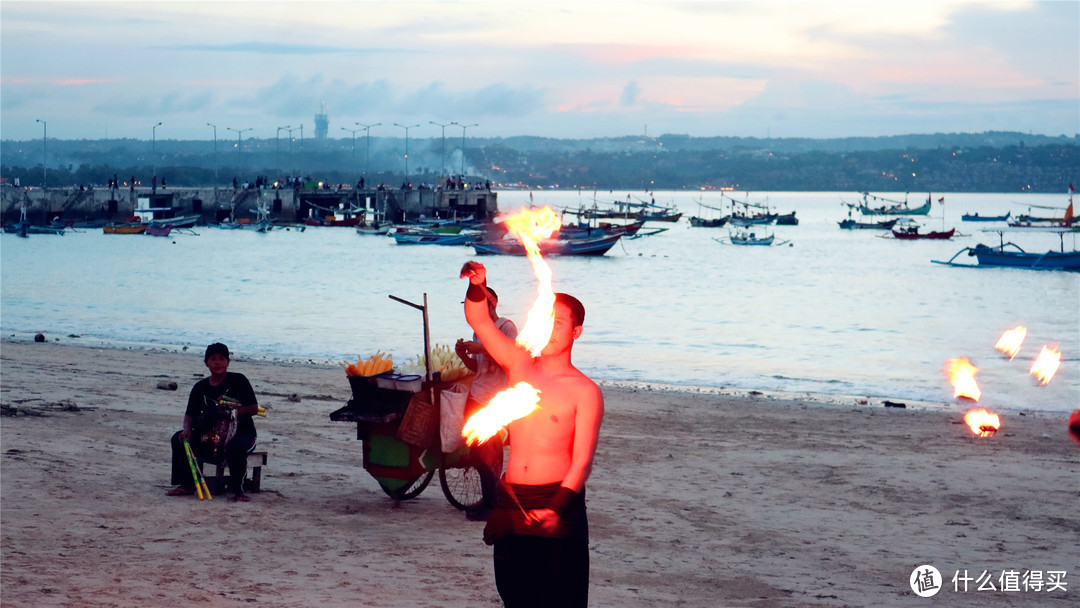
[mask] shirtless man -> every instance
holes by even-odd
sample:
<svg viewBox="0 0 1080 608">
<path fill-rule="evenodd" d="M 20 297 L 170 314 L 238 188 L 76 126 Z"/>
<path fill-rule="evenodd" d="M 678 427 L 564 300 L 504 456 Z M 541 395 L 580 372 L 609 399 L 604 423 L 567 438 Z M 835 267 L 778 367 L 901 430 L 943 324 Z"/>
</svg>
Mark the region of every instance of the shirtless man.
<svg viewBox="0 0 1080 608">
<path fill-rule="evenodd" d="M 488 312 L 485 267 L 477 262 L 466 262 L 460 274 L 470 282 L 465 305 L 465 317 L 492 358 L 506 369 L 510 386 L 525 381 L 539 391 L 539 406 L 532 414 L 508 424 L 510 451 L 506 471 L 499 487 L 498 503 L 485 528 L 485 542 L 494 545 L 494 571 L 498 590 L 506 607 L 586 606 L 588 593 L 588 529 L 585 511 L 585 484 L 590 474 L 603 415 L 603 397 L 598 386 L 571 364 L 572 344 L 582 333 L 585 308 L 574 297 L 556 293 L 553 329 L 550 340 L 536 359 L 497 329 Z"/>
</svg>

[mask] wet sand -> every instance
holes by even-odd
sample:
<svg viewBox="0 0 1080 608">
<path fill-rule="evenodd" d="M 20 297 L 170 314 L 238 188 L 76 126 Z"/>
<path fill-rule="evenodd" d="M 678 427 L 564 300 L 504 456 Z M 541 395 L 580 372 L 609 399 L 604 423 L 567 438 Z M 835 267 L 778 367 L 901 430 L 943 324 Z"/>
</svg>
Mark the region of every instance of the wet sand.
<svg viewBox="0 0 1080 608">
<path fill-rule="evenodd" d="M 883 606 L 928 603 L 961 606 L 1072 605 L 1080 595 L 1080 451 L 1066 434 L 1066 415 L 1030 413 L 1004 417 L 1002 430 L 990 439 L 976 439 L 962 422 L 963 406 L 935 410 L 885 408 L 880 400 L 829 406 L 799 399 L 605 387 L 606 413 L 594 470 L 588 484 L 592 606 Z M 303 606 L 456 607 L 500 606 L 481 526 L 448 504 L 435 481 L 418 497 L 396 507 L 363 468 L 354 424 L 328 420 L 349 397 L 349 386 L 340 367 L 234 358 L 231 370 L 247 374 L 269 416 L 256 419 L 260 448 L 270 452 L 260 492 L 249 503 L 169 497 L 169 436 L 179 428 L 189 387 L 206 372 L 199 353 L 124 350 L 6 340 L 0 346 L 0 464 L 0 529 L 2 536 L 0 599 L 5 607 L 143 607 L 174 605 L 297 607 Z M 1008 570 L 1066 571 L 1067 591 L 982 591 L 954 592 L 951 578 L 956 571 L 997 576 Z M 932 564 L 945 575 L 947 588 L 931 601 L 915 597 L 907 582 L 915 566 Z M 160 382 L 177 382 L 179 391 L 158 389 Z"/>
</svg>

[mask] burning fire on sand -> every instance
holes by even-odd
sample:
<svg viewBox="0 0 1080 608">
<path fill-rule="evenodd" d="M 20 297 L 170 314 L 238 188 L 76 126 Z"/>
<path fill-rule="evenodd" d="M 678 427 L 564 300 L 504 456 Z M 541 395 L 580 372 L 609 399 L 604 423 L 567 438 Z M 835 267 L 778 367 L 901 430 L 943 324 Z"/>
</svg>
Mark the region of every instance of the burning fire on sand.
<svg viewBox="0 0 1080 608">
<path fill-rule="evenodd" d="M 959 357 L 946 361 L 944 373 L 954 387 L 954 397 L 978 401 L 981 396 L 981 392 L 976 381 L 975 376 L 979 369 L 970 363 L 966 357 Z"/>
<path fill-rule="evenodd" d="M 993 435 L 1000 427 L 1000 420 L 999 416 L 984 409 L 971 410 L 965 414 L 964 421 L 969 427 L 974 434 L 980 437 L 988 437 Z"/>
<path fill-rule="evenodd" d="M 538 241 L 548 238 L 561 227 L 561 220 L 550 207 L 527 209 L 503 217 L 509 233 L 521 241 L 538 280 L 538 295 L 527 316 L 525 324 L 515 341 L 523 347 L 534 357 L 538 357 L 550 339 L 554 324 L 553 312 L 555 297 L 551 284 L 552 272 L 540 253 Z M 504 426 L 515 420 L 525 417 L 539 406 L 539 390 L 524 382 L 519 382 L 513 387 L 498 393 L 488 404 L 468 419 L 462 433 L 470 445 L 482 443 L 497 433 Z"/>
</svg>

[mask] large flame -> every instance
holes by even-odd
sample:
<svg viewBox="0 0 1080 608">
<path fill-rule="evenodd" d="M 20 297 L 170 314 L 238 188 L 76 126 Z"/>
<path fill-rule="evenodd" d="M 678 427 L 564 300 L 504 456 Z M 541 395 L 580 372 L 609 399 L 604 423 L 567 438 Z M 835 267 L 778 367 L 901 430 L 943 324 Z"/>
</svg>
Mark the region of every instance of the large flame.
<svg viewBox="0 0 1080 608">
<path fill-rule="evenodd" d="M 515 340 L 537 358 L 550 339 L 554 324 L 553 310 L 555 298 L 551 283 L 552 272 L 540 253 L 538 241 L 548 238 L 561 227 L 561 218 L 549 207 L 534 209 L 524 209 L 516 213 L 503 216 L 508 232 L 522 243 L 538 281 L 538 295 L 527 316 L 525 324 Z M 462 433 L 468 444 L 480 444 L 493 436 L 504 426 L 533 412 L 538 407 L 540 391 L 525 382 L 519 382 L 513 387 L 496 394 L 486 406 L 474 414 L 467 420 Z"/>
<path fill-rule="evenodd" d="M 996 432 L 1000 427 L 1000 420 L 999 416 L 983 409 L 971 410 L 966 413 L 964 417 L 964 421 L 969 427 L 973 433 L 981 437 L 988 437 Z"/>
<path fill-rule="evenodd" d="M 525 417 L 538 407 L 539 399 L 539 391 L 525 382 L 520 382 L 513 387 L 500 392 L 493 397 L 486 407 L 479 410 L 467 420 L 462 432 L 468 443 L 474 445 L 481 443 L 494 435 L 505 425 L 515 420 Z"/>
<path fill-rule="evenodd" d="M 965 398 L 978 401 L 981 396 L 981 392 L 975 379 L 975 374 L 979 371 L 965 356 L 947 360 L 943 372 L 953 386 L 955 398 Z"/>
<path fill-rule="evenodd" d="M 561 227 L 561 218 L 549 207 L 535 209 L 524 209 L 516 213 L 505 216 L 504 221 L 510 234 L 522 242 L 538 280 L 538 292 L 536 300 L 528 313 L 525 324 L 516 339 L 517 343 L 525 347 L 534 357 L 538 356 L 550 339 L 553 327 L 553 309 L 555 297 L 551 285 L 551 269 L 543 259 L 537 242 L 547 238 Z"/>
<path fill-rule="evenodd" d="M 1027 328 L 1023 326 L 1018 326 L 1004 332 L 995 345 L 995 348 L 1010 358 L 1011 361 L 1019 351 L 1027 335 Z"/>
<path fill-rule="evenodd" d="M 1052 347 L 1048 347 L 1044 345 L 1039 355 L 1034 362 L 1029 372 L 1043 385 L 1048 384 L 1053 377 L 1060 366 L 1061 355 L 1060 351 L 1056 350 L 1056 344 Z"/>
</svg>

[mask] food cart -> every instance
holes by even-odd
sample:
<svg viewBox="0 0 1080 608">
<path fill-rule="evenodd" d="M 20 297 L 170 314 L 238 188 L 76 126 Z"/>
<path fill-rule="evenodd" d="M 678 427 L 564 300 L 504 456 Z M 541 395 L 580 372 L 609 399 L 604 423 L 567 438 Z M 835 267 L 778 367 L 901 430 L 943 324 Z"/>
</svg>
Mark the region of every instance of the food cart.
<svg viewBox="0 0 1080 608">
<path fill-rule="evenodd" d="M 467 447 L 448 453 L 442 452 L 439 431 L 440 394 L 454 384 L 442 381 L 438 372 L 431 369 L 431 351 L 428 324 L 427 294 L 425 292 L 422 306 L 391 295 L 391 299 L 420 310 L 423 314 L 425 377 L 404 375 L 388 372 L 373 376 L 348 376 L 353 397 L 341 408 L 329 414 L 332 421 L 356 423 L 357 440 L 362 441 L 363 467 L 379 484 L 383 491 L 397 503 L 420 495 L 437 472 L 444 495 L 454 507 L 463 510 L 479 506 L 482 500 L 479 473 L 469 461 Z"/>
</svg>

